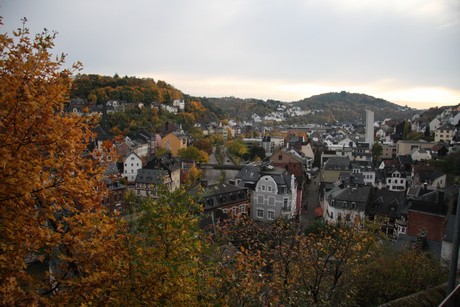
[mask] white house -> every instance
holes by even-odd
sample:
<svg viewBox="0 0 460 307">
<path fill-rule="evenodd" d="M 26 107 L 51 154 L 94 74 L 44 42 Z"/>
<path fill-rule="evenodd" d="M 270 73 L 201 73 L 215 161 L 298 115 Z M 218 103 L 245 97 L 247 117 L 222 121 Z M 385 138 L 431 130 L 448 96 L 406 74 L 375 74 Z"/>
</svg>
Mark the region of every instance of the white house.
<svg viewBox="0 0 460 307">
<path fill-rule="evenodd" d="M 136 153 L 132 152 L 126 156 L 123 162 L 124 169 L 123 170 L 123 177 L 126 178 L 129 183 L 134 183 L 137 175 L 138 170 L 142 168 L 142 160 Z"/>
<path fill-rule="evenodd" d="M 333 223 L 345 223 L 349 225 L 359 226 L 365 217 L 365 209 L 366 205 L 369 201 L 371 193 L 371 187 L 367 186 L 356 187 L 350 186 L 345 188 L 336 187 L 327 193 L 324 198 L 322 203 L 323 217 L 325 221 Z"/>
<path fill-rule="evenodd" d="M 256 185 L 255 191 L 252 194 L 252 218 L 258 220 L 270 221 L 280 217 L 289 218 L 293 218 L 296 213 L 297 189 L 294 175 L 291 175 L 289 179 L 285 175 L 277 174 L 274 176 L 278 177 L 278 184 L 275 180 L 275 178 L 270 175 L 261 176 Z"/>
<path fill-rule="evenodd" d="M 413 161 L 431 160 L 432 158 L 431 151 L 424 149 L 418 148 L 414 148 L 410 153 L 411 156 Z"/>
<path fill-rule="evenodd" d="M 399 171 L 395 169 L 391 169 L 387 174 L 386 181 L 386 185 L 390 191 L 402 191 L 406 190 L 407 180 L 406 176 L 404 175 Z"/>
</svg>

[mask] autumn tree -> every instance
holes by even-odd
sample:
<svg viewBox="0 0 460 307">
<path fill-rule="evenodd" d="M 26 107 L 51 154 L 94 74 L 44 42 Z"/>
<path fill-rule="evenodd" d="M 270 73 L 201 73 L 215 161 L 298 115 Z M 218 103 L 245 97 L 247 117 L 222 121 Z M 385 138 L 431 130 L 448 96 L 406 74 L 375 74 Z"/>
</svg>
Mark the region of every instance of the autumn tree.
<svg viewBox="0 0 460 307">
<path fill-rule="evenodd" d="M 208 155 L 205 151 L 201 150 L 200 150 L 196 147 L 192 145 L 186 148 L 183 148 L 178 151 L 178 156 L 183 159 L 190 159 L 200 163 L 207 163 L 209 159 Z"/>
<path fill-rule="evenodd" d="M 210 295 L 206 291 L 206 275 L 210 267 L 205 265 L 202 256 L 205 252 L 206 247 L 203 235 L 199 227 L 198 218 L 201 208 L 194 198 L 184 190 L 170 192 L 162 188 L 157 199 L 150 198 L 138 199 L 135 203 L 125 242 L 125 248 L 119 252 L 126 254 L 120 264 L 120 270 L 126 276 L 116 285 L 117 291 L 112 296 L 111 301 L 117 305 L 166 305 L 173 306 L 198 305 L 199 301 Z"/>
<path fill-rule="evenodd" d="M 65 292 L 66 277 L 73 276 L 77 282 L 93 274 L 84 263 L 89 264 L 78 251 L 78 241 L 90 245 L 99 240 L 93 252 L 103 252 L 106 247 L 105 243 L 113 239 L 111 235 L 104 237 L 107 233 L 116 234 L 110 222 L 99 224 L 102 228 L 98 231 L 85 233 L 80 226 L 91 229 L 94 221 L 106 220 L 99 205 L 106 188 L 101 184 L 103 153 L 88 154 L 87 149 L 95 119 L 64 113 L 64 104 L 68 101 L 73 73 L 81 67 L 78 63 L 64 70 L 65 55 L 56 56 L 51 53 L 54 43 L 55 34 L 46 31 L 33 37 L 25 26 L 13 32 L 13 38 L 6 34 L 0 35 L 0 130 L 2 166 L 0 172 L 0 285 L 1 305 L 34 304 L 46 299 L 58 289 Z M 49 275 L 45 272 L 33 274 L 28 270 L 30 263 L 35 261 L 46 265 L 52 257 L 55 261 L 55 270 Z M 99 283 L 106 277 L 99 276 Z"/>
</svg>

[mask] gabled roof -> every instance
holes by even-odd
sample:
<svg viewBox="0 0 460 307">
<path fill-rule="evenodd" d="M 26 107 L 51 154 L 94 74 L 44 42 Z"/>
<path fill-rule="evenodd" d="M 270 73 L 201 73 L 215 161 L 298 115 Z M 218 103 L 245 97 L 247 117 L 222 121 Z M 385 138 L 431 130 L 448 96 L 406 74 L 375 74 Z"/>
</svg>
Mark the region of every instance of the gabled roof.
<svg viewBox="0 0 460 307">
<path fill-rule="evenodd" d="M 158 185 L 163 184 L 165 183 L 164 179 L 165 177 L 169 177 L 169 175 L 168 171 L 160 169 L 139 169 L 135 180 L 136 183 L 154 184 Z"/>
<path fill-rule="evenodd" d="M 349 169 L 350 164 L 350 160 L 348 156 L 344 157 L 334 156 L 335 157 L 330 157 L 324 164 L 324 169 L 327 170 L 342 170 Z"/>
<path fill-rule="evenodd" d="M 386 216 L 392 218 L 398 218 L 402 215 L 407 213 L 407 204 L 405 196 L 405 192 L 391 191 L 385 188 L 380 190 L 375 190 L 372 196 L 372 200 L 366 208 L 366 214 L 373 215 L 381 215 Z"/>
</svg>

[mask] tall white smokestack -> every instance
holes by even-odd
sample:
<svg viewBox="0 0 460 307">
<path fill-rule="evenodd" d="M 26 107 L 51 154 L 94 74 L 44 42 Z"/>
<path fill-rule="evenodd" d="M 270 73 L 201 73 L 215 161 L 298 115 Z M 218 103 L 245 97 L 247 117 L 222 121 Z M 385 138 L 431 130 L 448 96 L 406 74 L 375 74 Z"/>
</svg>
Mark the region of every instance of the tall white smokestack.
<svg viewBox="0 0 460 307">
<path fill-rule="evenodd" d="M 365 142 L 369 144 L 369 145 L 371 149 L 374 143 L 374 112 L 371 111 L 366 109 L 366 127 Z"/>
</svg>

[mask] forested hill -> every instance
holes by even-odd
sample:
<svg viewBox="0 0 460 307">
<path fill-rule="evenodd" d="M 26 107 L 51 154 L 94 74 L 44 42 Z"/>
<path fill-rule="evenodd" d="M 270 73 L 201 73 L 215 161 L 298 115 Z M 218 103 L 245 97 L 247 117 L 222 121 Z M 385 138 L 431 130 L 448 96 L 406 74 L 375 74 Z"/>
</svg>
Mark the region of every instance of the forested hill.
<svg viewBox="0 0 460 307">
<path fill-rule="evenodd" d="M 157 102 L 162 103 L 171 103 L 176 99 L 183 99 L 183 93 L 164 81 L 155 81 L 151 78 L 123 77 L 116 75 L 112 77 L 108 76 L 103 76 L 95 74 L 79 74 L 74 78 L 71 93 L 71 97 L 77 97 L 96 104 L 103 104 L 110 100 L 124 101 L 128 103 L 136 103 L 140 102 L 145 103 Z"/>
<path fill-rule="evenodd" d="M 316 123 L 334 123 L 338 121 L 345 123 L 363 123 L 365 119 L 365 109 L 373 111 L 375 120 L 382 120 L 386 118 L 392 118 L 398 120 L 410 118 L 413 114 L 419 112 L 418 110 L 400 106 L 394 103 L 378 98 L 363 94 L 343 92 L 337 93 L 327 93 L 306 98 L 302 100 L 288 103 L 272 100 L 242 99 L 233 97 L 215 98 L 200 98 L 205 107 L 217 109 L 215 113 L 225 114 L 229 117 L 238 120 L 249 120 L 252 114 L 256 114 L 260 116 L 264 116 L 277 111 L 281 106 L 286 110 L 296 107 L 302 111 L 310 111 L 310 113 L 302 116 L 286 116 L 286 122 L 291 124 Z"/>
<path fill-rule="evenodd" d="M 315 117 L 327 122 L 332 122 L 336 121 L 343 122 L 352 122 L 356 121 L 363 122 L 365 118 L 365 110 L 367 109 L 374 112 L 375 120 L 382 120 L 386 118 L 398 119 L 399 120 L 410 118 L 415 113 L 421 112 L 418 110 L 401 106 L 383 99 L 363 94 L 346 92 L 342 91 L 322 94 L 313 96 L 293 103 L 292 105 L 302 109 L 319 110 L 323 111 L 315 113 Z"/>
<path fill-rule="evenodd" d="M 92 74 L 82 74 L 75 77 L 70 97 L 78 97 L 95 104 L 103 104 L 110 100 L 116 100 L 131 103 L 141 102 L 145 104 L 155 102 L 171 105 L 175 99 L 200 102 L 206 109 L 200 118 L 204 121 L 216 120 L 225 118 L 240 121 L 246 121 L 251 120 L 251 115 L 256 114 L 262 117 L 282 110 L 286 111 L 293 108 L 303 111 L 304 115 L 298 116 L 292 116 L 284 112 L 285 123 L 290 124 L 319 123 L 362 123 L 365 118 L 365 109 L 374 111 L 375 120 L 382 120 L 389 117 L 398 120 L 410 118 L 417 110 L 401 106 L 382 99 L 362 94 L 343 92 L 321 94 L 290 103 L 273 100 L 245 99 L 233 97 L 214 98 L 202 97 L 191 97 L 162 80 L 156 81 L 150 78 L 122 77 L 116 75 L 112 77 Z"/>
</svg>

